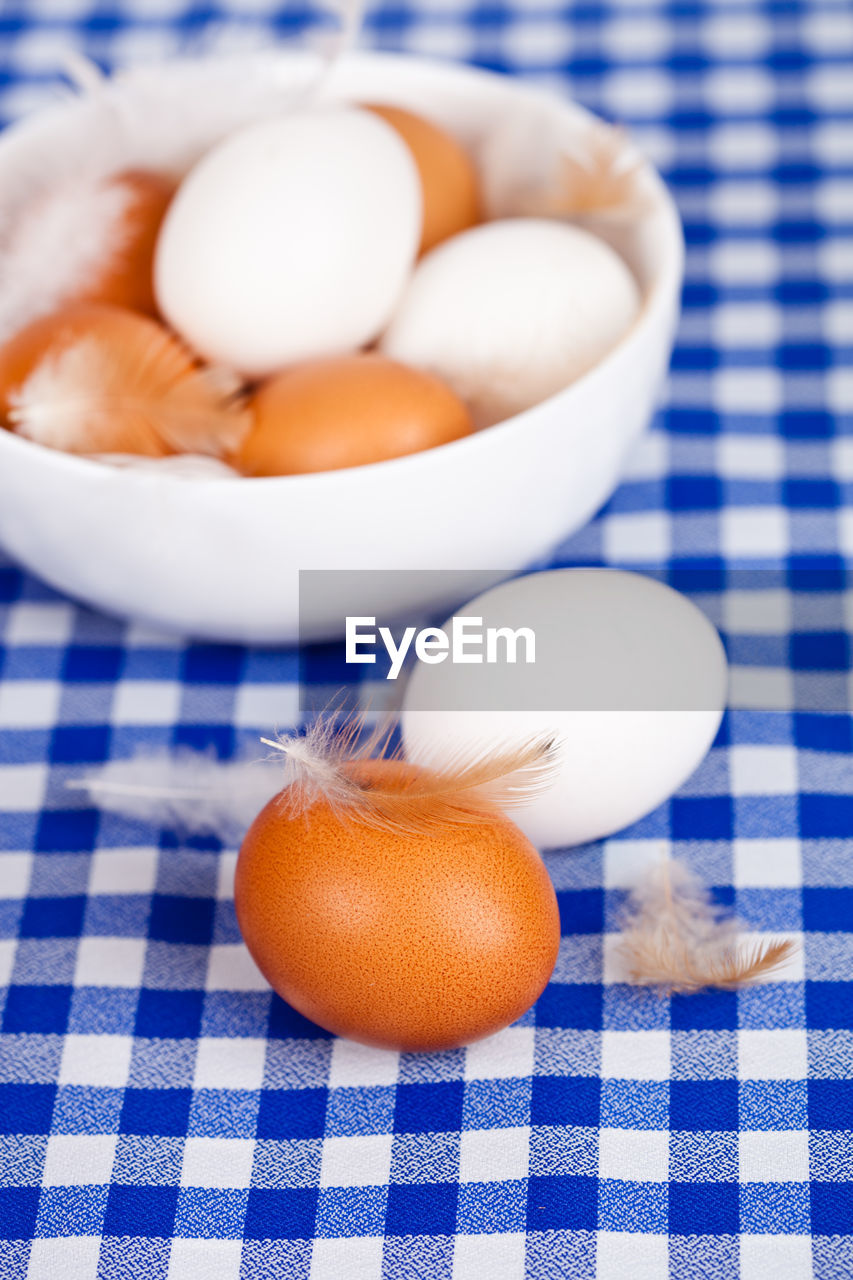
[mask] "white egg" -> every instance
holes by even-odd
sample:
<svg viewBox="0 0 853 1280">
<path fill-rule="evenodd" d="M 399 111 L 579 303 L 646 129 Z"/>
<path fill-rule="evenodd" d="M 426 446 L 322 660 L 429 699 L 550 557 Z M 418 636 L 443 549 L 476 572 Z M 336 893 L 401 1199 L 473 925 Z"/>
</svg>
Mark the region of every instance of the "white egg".
<svg viewBox="0 0 853 1280">
<path fill-rule="evenodd" d="M 633 823 L 662 803 L 693 773 L 713 742 L 725 705 L 727 674 L 725 652 L 715 628 L 692 602 L 668 586 L 641 575 L 614 570 L 564 569 L 529 575 L 488 590 L 455 614 L 481 620 L 480 630 L 530 628 L 535 639 L 531 664 L 529 642 L 519 640 L 515 663 L 434 661 L 416 663 L 406 689 L 402 723 L 406 757 L 423 765 L 438 765 L 456 751 L 463 755 L 523 741 L 538 733 L 556 736 L 558 763 L 554 784 L 510 815 L 539 848 L 570 846 L 602 838 Z M 488 650 L 469 643 L 469 654 Z"/>
<path fill-rule="evenodd" d="M 205 358 L 227 364 L 250 376 L 263 376 L 297 360 L 356 349 L 375 338 L 387 322 L 403 290 L 418 249 L 422 216 L 422 194 L 416 166 L 400 136 L 376 115 L 356 109 L 332 108 L 295 113 L 262 121 L 227 137 L 199 162 L 182 183 L 167 214 L 158 243 L 155 266 L 156 294 L 164 317 Z"/>
<path fill-rule="evenodd" d="M 625 263 L 603 240 L 579 228 L 551 220 L 524 218 L 493 222 L 469 230 L 440 245 L 421 261 L 382 340 L 383 351 L 400 361 L 429 369 L 444 379 L 470 406 L 479 425 L 488 425 L 522 411 L 563 389 L 601 360 L 631 326 L 641 306 L 637 284 Z"/>
</svg>

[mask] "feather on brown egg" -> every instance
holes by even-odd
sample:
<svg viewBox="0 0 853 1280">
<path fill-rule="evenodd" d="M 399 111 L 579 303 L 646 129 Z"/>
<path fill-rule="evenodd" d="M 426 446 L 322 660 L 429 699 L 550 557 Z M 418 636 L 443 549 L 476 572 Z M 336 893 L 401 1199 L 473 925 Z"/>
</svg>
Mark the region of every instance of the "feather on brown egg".
<svg viewBox="0 0 853 1280">
<path fill-rule="evenodd" d="M 226 371 L 200 367 L 177 339 L 156 321 L 122 308 L 93 303 L 77 303 L 34 321 L 0 349 L 0 417 L 16 432 L 39 444 L 79 454 L 133 454 L 156 457 L 182 452 L 219 456 L 238 447 L 250 423 L 239 396 L 239 381 Z"/>
</svg>

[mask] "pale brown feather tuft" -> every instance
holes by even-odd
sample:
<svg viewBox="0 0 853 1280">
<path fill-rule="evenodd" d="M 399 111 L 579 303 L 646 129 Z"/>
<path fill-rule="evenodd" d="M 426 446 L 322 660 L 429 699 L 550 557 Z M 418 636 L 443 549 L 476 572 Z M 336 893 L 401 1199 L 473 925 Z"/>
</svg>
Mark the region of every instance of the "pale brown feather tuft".
<svg viewBox="0 0 853 1280">
<path fill-rule="evenodd" d="M 100 332 L 93 332 L 56 351 L 48 351 L 13 398 L 8 419 L 19 433 L 48 446 L 86 454 L 121 452 L 123 445 L 160 439 L 164 454 L 171 451 L 220 456 L 236 449 L 249 427 L 249 418 L 239 395 L 239 381 L 227 371 L 198 368 L 178 341 L 164 329 L 140 319 L 131 342 Z M 140 452 L 153 452 L 148 443 Z"/>
<path fill-rule="evenodd" d="M 618 947 L 632 983 L 657 987 L 663 992 L 692 994 L 708 987 L 734 989 L 754 983 L 777 969 L 795 953 L 795 945 L 789 940 L 772 940 L 746 945 L 738 944 L 738 924 L 734 918 L 722 915 L 699 880 L 684 865 L 665 859 L 632 894 Z"/>
<path fill-rule="evenodd" d="M 614 223 L 632 222 L 644 216 L 654 204 L 642 157 L 623 129 L 598 122 L 569 137 L 557 136 L 545 128 L 539 135 L 513 121 L 492 138 L 485 159 L 485 179 L 492 216 L 526 216 Z"/>
</svg>

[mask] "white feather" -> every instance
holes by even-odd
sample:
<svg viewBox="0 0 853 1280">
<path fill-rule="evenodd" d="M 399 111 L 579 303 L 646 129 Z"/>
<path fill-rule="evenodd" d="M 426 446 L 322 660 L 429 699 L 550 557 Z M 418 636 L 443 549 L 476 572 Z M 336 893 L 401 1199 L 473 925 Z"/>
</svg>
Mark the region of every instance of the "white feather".
<svg viewBox="0 0 853 1280">
<path fill-rule="evenodd" d="M 279 761 L 221 761 L 207 754 L 186 750 L 170 755 L 144 756 L 108 762 L 95 772 L 67 784 L 72 789 L 83 791 L 98 808 L 188 835 L 215 835 L 227 843 L 238 842 L 259 811 L 280 791 L 283 784 L 283 770 Z"/>
<path fill-rule="evenodd" d="M 124 217 L 133 193 L 128 187 L 98 178 L 76 177 L 58 182 L 35 195 L 14 218 L 10 213 L 0 243 L 0 341 L 7 339 L 32 320 L 57 308 L 62 302 L 81 293 L 108 259 L 121 249 L 125 230 Z"/>
<path fill-rule="evenodd" d="M 117 467 L 123 471 L 144 471 L 159 478 L 168 476 L 178 480 L 241 480 L 240 471 L 236 471 L 225 462 L 220 462 L 219 458 L 209 458 L 203 453 L 173 453 L 164 458 L 147 458 L 135 453 L 92 453 L 91 457 L 94 462 L 104 462 L 106 466 Z"/>
<path fill-rule="evenodd" d="M 48 352 L 20 388 L 11 394 L 9 418 L 20 434 L 36 442 L 58 449 L 72 451 L 79 446 L 81 438 L 88 430 L 102 431 L 111 419 L 111 405 L 103 401 L 103 356 L 101 344 L 92 338 L 83 338 L 58 352 Z"/>
<path fill-rule="evenodd" d="M 145 472 L 160 478 L 164 476 L 174 477 L 180 480 L 199 480 L 240 479 L 240 472 L 218 459 L 204 455 L 187 453 L 166 456 L 161 458 L 124 454 L 104 454 L 90 455 L 94 460 L 119 469 Z"/>
</svg>

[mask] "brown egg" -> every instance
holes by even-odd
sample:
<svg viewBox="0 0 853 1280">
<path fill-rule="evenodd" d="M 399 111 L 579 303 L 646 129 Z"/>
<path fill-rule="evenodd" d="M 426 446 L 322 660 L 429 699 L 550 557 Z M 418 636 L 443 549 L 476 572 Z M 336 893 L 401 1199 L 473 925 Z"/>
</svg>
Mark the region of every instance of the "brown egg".
<svg viewBox="0 0 853 1280">
<path fill-rule="evenodd" d="M 455 393 L 434 376 L 371 353 L 319 359 L 296 365 L 273 377 L 260 388 L 249 405 L 254 423 L 234 461 L 235 466 L 249 476 L 266 476 L 328 471 L 403 456 L 460 438 L 474 430 L 468 409 Z"/>
<path fill-rule="evenodd" d="M 420 250 L 423 254 L 442 241 L 477 224 L 481 219 L 481 199 L 478 175 L 470 156 L 454 137 L 425 118 L 398 107 L 372 104 L 367 108 L 383 119 L 397 131 L 410 148 L 420 174 L 424 199 L 424 218 Z"/>
<path fill-rule="evenodd" d="M 32 322 L 0 348 L 0 419 L 21 435 L 46 446 L 80 454 L 130 454 L 157 457 L 180 451 L 210 453 L 235 448 L 248 425 L 244 412 L 214 374 L 200 369 L 181 343 L 155 320 L 125 309 L 98 303 L 75 303 Z"/>
<path fill-rule="evenodd" d="M 103 261 L 78 296 L 80 300 L 99 301 L 125 307 L 152 315 L 157 313 L 153 282 L 153 261 L 159 230 L 175 189 L 174 183 L 158 174 L 144 171 L 129 171 L 104 180 L 103 188 L 117 195 L 116 212 L 105 234 L 105 251 Z"/>
<path fill-rule="evenodd" d="M 560 933 L 556 896 L 540 856 L 516 826 L 503 816 L 483 815 L 417 835 L 378 829 L 334 813 L 324 799 L 291 819 L 274 798 L 259 815 L 246 835 L 238 860 L 235 885 L 236 913 L 247 948 L 274 989 L 301 1013 L 332 1032 L 369 1044 L 403 1050 L 435 1050 L 462 1045 L 496 1032 L 518 1018 L 540 995 L 556 962 Z M 357 768 L 362 784 L 411 778 L 413 768 L 391 761 L 372 761 Z"/>
</svg>

